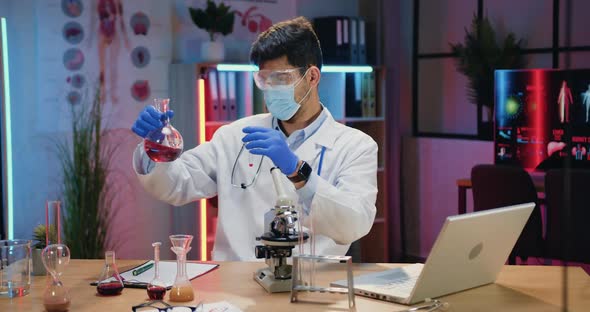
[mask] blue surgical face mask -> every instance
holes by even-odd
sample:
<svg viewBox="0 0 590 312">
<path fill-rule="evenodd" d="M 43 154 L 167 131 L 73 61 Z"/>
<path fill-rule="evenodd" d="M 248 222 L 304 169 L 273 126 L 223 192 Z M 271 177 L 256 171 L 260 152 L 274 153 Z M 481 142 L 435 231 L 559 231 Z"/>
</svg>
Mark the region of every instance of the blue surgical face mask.
<svg viewBox="0 0 590 312">
<path fill-rule="evenodd" d="M 309 94 L 311 90 L 311 87 L 302 99 L 298 102 L 295 101 L 295 87 L 303 80 L 307 73 L 307 70 L 301 79 L 291 85 L 285 86 L 277 86 L 268 88 L 263 91 L 266 105 L 270 113 L 279 120 L 285 121 L 290 119 L 294 116 L 301 106 L 301 104 Z"/>
</svg>

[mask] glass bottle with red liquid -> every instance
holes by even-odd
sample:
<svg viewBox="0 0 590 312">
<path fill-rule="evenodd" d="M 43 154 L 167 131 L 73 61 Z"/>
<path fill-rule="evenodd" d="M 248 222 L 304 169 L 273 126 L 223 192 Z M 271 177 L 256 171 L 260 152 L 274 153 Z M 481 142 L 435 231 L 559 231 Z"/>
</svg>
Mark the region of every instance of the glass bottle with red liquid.
<svg viewBox="0 0 590 312">
<path fill-rule="evenodd" d="M 105 254 L 105 265 L 98 281 L 97 290 L 98 294 L 105 296 L 112 296 L 119 295 L 123 291 L 124 287 L 122 280 L 117 268 L 115 261 L 115 255 L 114 251 L 106 251 Z"/>
<path fill-rule="evenodd" d="M 165 283 L 160 279 L 159 274 L 159 270 L 160 250 L 161 242 L 156 242 L 151 245 L 154 247 L 154 278 L 150 282 L 147 287 L 147 292 L 150 300 L 163 300 L 167 289 Z"/>
<path fill-rule="evenodd" d="M 154 105 L 157 110 L 164 114 L 165 118 L 162 122 L 164 124 L 163 128 L 149 132 L 144 139 L 144 148 L 147 155 L 155 162 L 169 162 L 173 161 L 179 157 L 183 150 L 183 140 L 181 134 L 171 124 L 169 116 L 170 104 L 170 100 L 166 98 L 162 99 L 156 98 L 154 101 Z"/>
</svg>

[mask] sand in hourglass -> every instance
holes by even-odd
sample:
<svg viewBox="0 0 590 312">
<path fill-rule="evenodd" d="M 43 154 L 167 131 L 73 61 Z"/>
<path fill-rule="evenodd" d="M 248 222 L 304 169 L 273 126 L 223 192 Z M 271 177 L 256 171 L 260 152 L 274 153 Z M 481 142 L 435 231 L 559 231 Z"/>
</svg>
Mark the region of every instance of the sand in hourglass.
<svg viewBox="0 0 590 312">
<path fill-rule="evenodd" d="M 70 301 L 68 300 L 65 302 L 61 300 L 57 300 L 53 302 L 44 302 L 44 306 L 47 312 L 61 312 L 66 311 L 68 310 L 70 305 Z"/>
<path fill-rule="evenodd" d="M 183 285 L 181 286 L 173 286 L 170 292 L 170 301 L 185 302 L 194 300 L 194 293 L 193 289 L 191 285 Z"/>
</svg>

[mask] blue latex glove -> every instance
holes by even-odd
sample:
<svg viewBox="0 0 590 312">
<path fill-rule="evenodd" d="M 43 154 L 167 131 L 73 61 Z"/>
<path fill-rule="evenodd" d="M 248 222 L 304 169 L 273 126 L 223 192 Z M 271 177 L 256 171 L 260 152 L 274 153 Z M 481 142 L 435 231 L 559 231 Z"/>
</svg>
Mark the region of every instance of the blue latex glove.
<svg viewBox="0 0 590 312">
<path fill-rule="evenodd" d="M 245 144 L 246 149 L 248 149 L 250 153 L 257 155 L 263 155 L 269 157 L 273 162 L 284 174 L 289 175 L 296 171 L 298 162 L 298 158 L 289 148 L 286 142 L 279 131 L 268 128 L 260 127 L 246 127 L 242 130 L 246 134 L 242 140 Z"/>
<path fill-rule="evenodd" d="M 171 110 L 166 114 L 156 110 L 153 106 L 149 105 L 142 110 L 137 119 L 131 128 L 131 130 L 139 136 L 143 138 L 151 131 L 161 129 L 164 125 L 163 121 L 166 119 L 166 115 L 170 118 L 174 117 L 174 112 Z"/>
</svg>

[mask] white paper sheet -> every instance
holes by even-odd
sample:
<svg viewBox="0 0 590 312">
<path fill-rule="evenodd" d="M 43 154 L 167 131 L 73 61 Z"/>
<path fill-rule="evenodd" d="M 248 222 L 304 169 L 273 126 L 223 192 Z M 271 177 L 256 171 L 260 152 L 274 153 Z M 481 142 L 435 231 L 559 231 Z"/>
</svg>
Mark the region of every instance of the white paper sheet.
<svg viewBox="0 0 590 312">
<path fill-rule="evenodd" d="M 225 301 L 221 301 L 219 302 L 211 303 L 207 303 L 203 304 L 203 312 L 239 312 L 243 311 L 233 305 Z"/>
<path fill-rule="evenodd" d="M 149 283 L 154 277 L 154 272 L 155 270 L 153 266 L 149 269 L 134 277 L 132 271 L 155 262 L 151 260 L 142 265 L 121 273 L 121 277 L 128 283 Z M 177 271 L 177 263 L 170 261 L 159 261 L 159 278 L 164 282 L 167 287 L 173 286 Z M 186 267 L 187 275 L 189 279 L 193 279 L 206 273 L 216 268 L 219 265 L 215 264 L 193 263 L 187 262 Z"/>
</svg>

